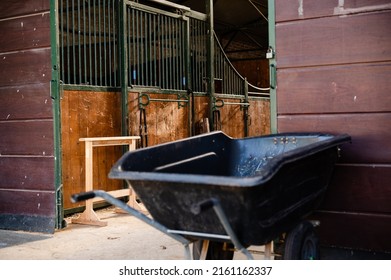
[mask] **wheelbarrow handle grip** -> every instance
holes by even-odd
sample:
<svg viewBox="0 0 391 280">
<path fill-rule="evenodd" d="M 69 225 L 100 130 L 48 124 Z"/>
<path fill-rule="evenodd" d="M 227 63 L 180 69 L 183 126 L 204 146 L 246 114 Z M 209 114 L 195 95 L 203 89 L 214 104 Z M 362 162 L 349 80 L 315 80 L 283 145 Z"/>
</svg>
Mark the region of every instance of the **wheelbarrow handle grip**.
<svg viewBox="0 0 391 280">
<path fill-rule="evenodd" d="M 95 192 L 93 191 L 88 191 L 90 192 L 86 192 L 72 195 L 71 200 L 73 203 L 87 200 L 88 199 L 95 198 L 96 196 Z"/>
</svg>

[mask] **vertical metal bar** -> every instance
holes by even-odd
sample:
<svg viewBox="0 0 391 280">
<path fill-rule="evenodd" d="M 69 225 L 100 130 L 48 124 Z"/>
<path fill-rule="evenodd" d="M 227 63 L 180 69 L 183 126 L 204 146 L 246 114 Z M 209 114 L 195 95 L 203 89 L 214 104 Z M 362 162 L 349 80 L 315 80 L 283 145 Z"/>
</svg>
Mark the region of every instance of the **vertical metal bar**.
<svg viewBox="0 0 391 280">
<path fill-rule="evenodd" d="M 91 37 L 92 32 L 91 19 L 91 4 L 89 1 L 88 6 L 88 45 L 89 63 L 89 68 L 88 81 L 89 85 L 91 85 L 93 84 L 92 77 L 93 79 L 92 68 L 92 41 Z"/>
<path fill-rule="evenodd" d="M 108 20 L 107 18 L 108 24 L 108 61 L 109 59 L 108 66 L 108 71 L 109 75 L 108 80 L 108 86 L 113 86 L 112 81 L 112 72 L 113 74 L 112 65 L 112 32 L 111 27 L 112 29 L 111 20 L 111 15 L 112 13 L 110 4 L 112 0 L 108 0 L 107 5 L 107 12 Z"/>
<path fill-rule="evenodd" d="M 104 60 L 103 65 L 103 84 L 101 85 L 107 86 L 107 39 L 106 20 L 106 11 L 107 13 L 106 4 L 106 0 L 103 0 L 102 10 L 103 16 L 103 26 L 102 30 L 103 34 L 103 56 Z"/>
<path fill-rule="evenodd" d="M 168 17 L 168 60 L 169 64 L 168 65 L 169 69 L 168 73 L 168 88 L 172 89 L 172 68 L 172 52 L 173 48 L 172 39 L 172 28 L 171 26 L 172 22 L 172 18 Z"/>
<path fill-rule="evenodd" d="M 98 34 L 99 42 L 99 57 L 98 55 L 99 63 L 99 86 L 102 86 L 104 81 L 103 72 L 103 62 L 102 55 L 104 54 L 102 50 L 102 16 L 101 12 L 102 12 L 101 2 L 99 1 L 98 17 L 99 25 L 99 30 Z"/>
<path fill-rule="evenodd" d="M 130 20 L 132 23 L 132 32 L 130 35 L 128 31 L 129 37 L 129 42 L 130 40 L 130 36 L 132 39 L 131 49 L 130 51 L 132 52 L 132 56 L 129 60 L 129 62 L 131 65 L 131 78 L 130 83 L 135 84 L 136 72 L 135 64 L 136 54 L 136 40 L 135 42 L 136 37 L 135 22 L 136 22 L 135 17 L 135 10 L 131 8 L 132 14 L 132 15 L 131 19 L 128 18 L 127 20 L 130 26 Z"/>
<path fill-rule="evenodd" d="M 64 26 L 64 5 L 63 0 L 60 1 L 59 13 L 60 21 L 59 30 L 59 34 L 61 37 L 59 38 L 60 44 L 60 50 L 61 56 L 60 60 L 61 70 L 59 74 L 60 75 L 59 78 L 61 82 L 61 79 L 64 83 L 65 76 L 64 78 L 65 69 L 65 65 L 64 67 L 65 62 L 64 47 L 64 33 L 66 32 Z"/>
<path fill-rule="evenodd" d="M 163 27 L 162 21 L 162 17 L 160 14 L 158 17 L 158 31 L 159 31 L 157 35 L 159 42 L 159 47 L 160 45 L 159 52 L 159 67 L 158 80 L 158 84 L 162 89 L 163 87 L 163 80 L 162 76 L 163 68 L 163 53 L 162 30 L 162 25 Z"/>
<path fill-rule="evenodd" d="M 207 61 L 208 61 L 208 83 L 209 105 L 209 125 L 212 130 L 214 126 L 213 115 L 213 107 L 215 91 L 214 72 L 214 61 L 213 63 L 214 55 L 214 17 L 213 4 L 213 0 L 208 0 L 206 6 L 207 15 L 208 23 L 208 28 L 209 30 L 207 43 L 208 51 Z"/>
<path fill-rule="evenodd" d="M 202 88 L 203 78 L 201 70 L 201 62 L 202 64 L 200 53 L 201 55 L 201 50 L 200 45 L 201 47 L 200 34 L 201 36 L 200 28 L 200 24 L 198 20 L 196 20 L 195 23 L 195 53 L 194 58 L 195 56 L 196 71 L 194 77 L 197 82 L 197 90 L 201 92 L 202 90 L 203 92 Z"/>
<path fill-rule="evenodd" d="M 127 36 L 128 56 L 129 69 L 128 74 L 128 79 L 129 85 L 131 85 L 135 84 L 134 74 L 135 70 L 135 67 L 134 60 L 136 56 L 135 39 L 135 12 L 133 8 L 129 7 L 127 9 L 127 13 L 128 17 L 126 18 L 126 22 L 128 27 L 128 31 L 126 35 Z M 129 17 L 130 12 L 131 10 L 131 17 Z"/>
<path fill-rule="evenodd" d="M 247 137 L 249 133 L 248 132 L 248 120 L 249 114 L 248 116 L 249 107 L 247 106 L 245 106 L 243 112 L 244 110 L 244 137 Z M 244 102 L 247 104 L 249 104 L 248 93 L 248 83 L 246 77 L 243 82 L 243 87 L 244 97 Z"/>
<path fill-rule="evenodd" d="M 185 22 L 184 39 L 185 37 L 184 44 L 184 59 L 185 57 L 184 65 L 185 71 L 186 83 L 184 86 L 191 92 L 191 96 L 188 97 L 193 99 L 191 100 L 194 101 L 194 96 L 192 83 L 193 83 L 191 76 L 192 67 L 191 66 L 191 50 L 190 46 L 191 42 L 190 33 L 190 21 L 188 18 Z M 195 106 L 194 102 L 190 102 L 190 106 L 188 106 L 189 124 L 189 136 L 195 135 L 195 127 L 194 123 L 195 117 L 195 110 L 194 106 Z"/>
<path fill-rule="evenodd" d="M 126 136 L 128 133 L 127 124 L 128 126 L 128 68 L 126 36 L 127 36 L 127 26 L 126 22 L 127 16 L 127 8 L 125 0 L 120 0 L 119 13 L 119 26 L 120 48 L 121 74 L 121 100 L 121 125 L 122 135 Z"/>
<path fill-rule="evenodd" d="M 174 72 L 175 70 L 175 76 L 177 80 L 177 84 L 176 89 L 180 90 L 181 89 L 183 88 L 181 87 L 182 81 L 182 76 L 180 64 L 180 47 L 181 43 L 180 38 L 180 28 L 179 30 L 180 19 L 176 19 L 176 28 L 175 33 L 176 51 L 175 58 L 176 64 L 175 62 L 175 67 Z"/>
<path fill-rule="evenodd" d="M 153 86 L 153 77 L 152 73 L 153 69 L 152 65 L 153 61 L 152 52 L 153 45 L 152 44 L 152 18 L 151 14 L 148 14 L 148 43 L 149 57 L 147 61 L 148 63 L 149 70 L 148 81 L 148 85 Z"/>
<path fill-rule="evenodd" d="M 96 0 L 93 0 L 93 11 L 94 15 L 93 17 L 94 35 L 94 68 L 94 85 L 98 85 L 98 77 L 97 70 L 98 72 L 97 59 L 97 32 L 96 11 Z"/>
<path fill-rule="evenodd" d="M 136 83 L 137 85 L 140 84 L 140 75 L 141 77 L 140 68 L 140 53 L 141 45 L 140 47 L 139 25 L 140 27 L 139 19 L 139 15 L 140 13 L 137 9 L 136 12 L 136 40 L 137 54 L 135 58 L 137 70 L 136 73 Z"/>
<path fill-rule="evenodd" d="M 73 77 L 73 83 L 76 83 L 76 62 L 75 51 L 76 53 L 75 44 L 75 20 L 74 16 L 75 14 L 76 13 L 72 12 L 72 28 L 71 26 L 72 34 L 72 55 Z M 74 11 L 74 0 L 72 0 L 72 11 Z"/>
<path fill-rule="evenodd" d="M 139 24 L 140 28 L 140 36 L 138 41 L 140 45 L 140 56 L 139 54 L 140 60 L 140 81 L 141 85 L 142 85 L 146 84 L 144 82 L 144 52 L 145 54 L 144 33 L 143 25 L 144 19 L 144 13 L 140 11 L 140 20 Z"/>
<path fill-rule="evenodd" d="M 82 67 L 82 62 L 81 39 L 81 18 L 80 4 L 80 0 L 78 0 L 77 6 L 77 27 L 78 35 L 77 33 L 78 43 L 78 74 L 79 78 L 78 83 L 81 84 L 82 82 L 82 72 L 83 74 Z"/>
<path fill-rule="evenodd" d="M 70 33 L 70 25 L 69 6 L 69 0 L 67 0 L 66 5 L 66 9 L 67 25 L 66 29 L 67 47 L 67 79 L 66 83 L 70 84 L 71 76 L 71 67 L 70 60 L 71 62 L 70 56 L 71 58 L 70 43 L 70 39 L 71 37 L 69 33 Z"/>
<path fill-rule="evenodd" d="M 82 17 L 83 23 L 83 62 L 83 66 L 84 78 L 83 80 L 86 85 L 88 83 L 87 76 L 87 42 L 86 38 L 87 34 L 86 25 L 86 10 L 85 1 L 83 1 L 83 10 L 82 8 L 83 14 L 83 19 Z"/>
<path fill-rule="evenodd" d="M 117 16 L 116 9 L 117 5 L 115 5 L 116 1 L 112 1 L 112 6 L 113 18 L 112 16 L 113 24 L 113 65 L 114 75 L 113 79 L 114 81 L 114 85 L 116 88 L 118 84 L 118 80 L 117 73 L 119 67 L 117 57 L 117 48 L 116 44 L 117 40 L 116 23 Z"/>
<path fill-rule="evenodd" d="M 157 77 L 156 73 L 157 69 L 157 52 L 156 35 L 156 29 L 157 31 L 156 24 L 156 19 L 157 15 L 154 15 L 153 18 L 153 49 L 154 53 L 153 64 L 154 62 L 153 66 L 154 76 L 153 74 L 154 80 L 153 86 L 157 86 Z"/>
<path fill-rule="evenodd" d="M 164 61 L 165 71 L 163 72 L 164 76 L 164 88 L 168 88 L 167 74 L 168 72 L 167 49 L 167 18 L 168 17 L 164 16 L 164 41 L 163 39 L 164 45 L 163 51 L 164 53 Z"/>
</svg>

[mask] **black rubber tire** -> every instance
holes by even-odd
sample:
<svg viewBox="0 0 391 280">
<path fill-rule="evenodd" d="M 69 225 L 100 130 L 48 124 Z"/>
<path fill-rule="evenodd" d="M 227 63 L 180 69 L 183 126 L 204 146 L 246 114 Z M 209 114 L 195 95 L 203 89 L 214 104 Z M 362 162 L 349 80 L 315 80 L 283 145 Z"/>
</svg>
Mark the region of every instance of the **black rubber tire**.
<svg viewBox="0 0 391 280">
<path fill-rule="evenodd" d="M 288 260 L 310 260 L 319 259 L 319 242 L 314 231 L 313 225 L 309 222 L 305 221 L 296 226 L 296 227 L 286 234 L 284 249 L 283 259 Z"/>
<path fill-rule="evenodd" d="M 300 260 L 317 260 L 320 258 L 319 245 L 319 240 L 314 231 L 311 231 L 305 235 L 302 245 L 301 254 Z"/>
<path fill-rule="evenodd" d="M 208 252 L 207 250 L 206 260 L 232 260 L 233 258 L 234 252 L 234 248 L 233 244 L 213 241 L 209 241 Z M 193 243 L 193 259 L 195 260 L 199 260 L 200 258 L 203 242 L 203 240 L 198 240 Z"/>
</svg>

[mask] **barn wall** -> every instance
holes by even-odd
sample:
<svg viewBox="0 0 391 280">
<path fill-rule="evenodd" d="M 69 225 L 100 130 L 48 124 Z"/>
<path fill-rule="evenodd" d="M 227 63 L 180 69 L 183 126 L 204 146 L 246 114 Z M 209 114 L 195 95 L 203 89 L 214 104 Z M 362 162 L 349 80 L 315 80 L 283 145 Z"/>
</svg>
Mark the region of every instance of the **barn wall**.
<svg viewBox="0 0 391 280">
<path fill-rule="evenodd" d="M 321 220 L 320 234 L 322 242 L 329 245 L 384 251 L 391 251 L 391 205 L 391 146 L 388 142 L 391 136 L 391 14 L 391 1 L 379 0 L 314 1 L 276 0 L 276 35 L 278 131 L 320 131 L 334 133 L 349 133 L 352 137 L 352 144 L 343 145 L 341 159 L 324 202 L 320 210 L 314 217 Z"/>
<path fill-rule="evenodd" d="M 50 94 L 51 65 L 50 56 L 50 1 L 36 0 L 17 1 L 3 0 L 0 4 L 0 35 L 2 39 L 0 45 L 0 228 L 49 232 L 53 232 L 55 225 L 54 161 L 53 150 L 53 122 L 52 105 Z"/>
</svg>

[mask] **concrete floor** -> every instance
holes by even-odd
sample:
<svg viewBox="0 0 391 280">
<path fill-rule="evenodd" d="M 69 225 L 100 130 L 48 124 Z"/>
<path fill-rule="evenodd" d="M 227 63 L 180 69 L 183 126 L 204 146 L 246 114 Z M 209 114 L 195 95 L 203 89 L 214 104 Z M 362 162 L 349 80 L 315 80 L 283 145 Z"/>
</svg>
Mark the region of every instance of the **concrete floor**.
<svg viewBox="0 0 391 280">
<path fill-rule="evenodd" d="M 67 218 L 68 226 L 64 229 L 51 234 L 45 234 L 16 231 L 0 230 L 0 260 L 180 260 L 185 259 L 185 251 L 182 244 L 164 234 L 134 217 L 128 214 L 116 213 L 114 206 L 96 211 L 101 220 L 109 222 L 107 226 L 102 227 L 77 224 L 71 224 L 71 217 Z M 356 259 L 367 260 L 375 259 L 391 260 L 391 254 L 383 254 L 328 248 L 321 248 L 321 259 L 336 260 Z M 246 259 L 242 253 L 235 252 L 234 259 Z M 264 250 L 263 246 L 253 246 L 248 249 L 259 251 Z M 253 254 L 255 259 L 263 259 L 264 255 Z"/>
<path fill-rule="evenodd" d="M 128 214 L 115 213 L 114 208 L 109 208 L 96 211 L 100 219 L 109 222 L 107 226 L 102 227 L 76 224 L 72 224 L 70 218 L 67 219 L 68 225 L 65 229 L 57 231 L 54 235 L 16 231 L 0 230 L 0 260 L 121 260 L 170 260 L 185 259 L 185 253 L 183 245 L 164 234 L 134 217 Z M 239 253 L 235 253 L 234 259 L 245 259 L 243 255 Z M 262 258 L 258 254 L 255 258 Z"/>
</svg>

